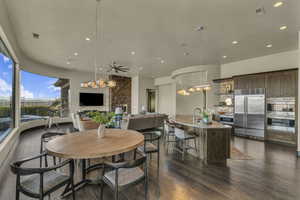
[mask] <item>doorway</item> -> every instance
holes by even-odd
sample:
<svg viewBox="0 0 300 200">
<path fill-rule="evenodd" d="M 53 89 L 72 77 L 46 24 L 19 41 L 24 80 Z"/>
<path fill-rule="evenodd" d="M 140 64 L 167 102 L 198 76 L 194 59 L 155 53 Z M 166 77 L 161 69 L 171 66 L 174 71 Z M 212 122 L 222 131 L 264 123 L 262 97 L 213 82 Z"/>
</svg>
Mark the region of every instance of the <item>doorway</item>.
<svg viewBox="0 0 300 200">
<path fill-rule="evenodd" d="M 155 112 L 156 108 L 155 109 L 156 103 L 156 93 L 155 89 L 147 89 L 147 111 L 150 112 Z"/>
</svg>

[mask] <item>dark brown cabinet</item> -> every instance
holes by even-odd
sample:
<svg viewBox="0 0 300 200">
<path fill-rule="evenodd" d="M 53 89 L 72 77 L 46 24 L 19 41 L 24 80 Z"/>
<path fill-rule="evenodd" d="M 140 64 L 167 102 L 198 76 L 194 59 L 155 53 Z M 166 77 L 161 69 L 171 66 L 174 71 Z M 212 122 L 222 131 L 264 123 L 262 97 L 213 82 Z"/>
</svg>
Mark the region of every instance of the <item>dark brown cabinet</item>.
<svg viewBox="0 0 300 200">
<path fill-rule="evenodd" d="M 234 88 L 237 89 L 250 89 L 261 88 L 265 88 L 265 76 L 264 74 L 260 75 L 262 74 L 258 75 L 250 75 L 239 77 L 235 77 L 234 80 Z"/>
<path fill-rule="evenodd" d="M 246 89 L 248 88 L 247 84 L 247 80 L 246 82 L 245 77 L 235 77 L 234 80 L 234 88 L 237 89 Z"/>
<path fill-rule="evenodd" d="M 291 70 L 293 71 L 275 72 L 266 74 L 266 81 L 267 97 L 296 97 L 297 93 L 297 70 Z"/>
<path fill-rule="evenodd" d="M 269 97 L 293 97 L 297 96 L 298 72 L 298 70 L 286 70 L 288 71 L 271 72 L 269 73 L 259 74 L 240 76 L 234 77 L 234 88 L 237 89 L 249 89 L 262 88 L 266 88 L 266 96 Z"/>
<path fill-rule="evenodd" d="M 265 76 L 264 74 L 260 74 L 258 75 L 252 75 L 250 78 L 250 87 L 249 89 L 261 88 L 265 88 Z"/>
<path fill-rule="evenodd" d="M 281 95 L 281 78 L 282 72 L 273 72 L 275 73 L 270 73 L 266 75 L 266 93 L 267 97 L 280 97 Z"/>
<path fill-rule="evenodd" d="M 297 94 L 297 71 L 288 71 L 286 72 L 282 72 L 280 83 L 281 85 L 281 96 L 284 97 L 295 97 Z"/>
</svg>

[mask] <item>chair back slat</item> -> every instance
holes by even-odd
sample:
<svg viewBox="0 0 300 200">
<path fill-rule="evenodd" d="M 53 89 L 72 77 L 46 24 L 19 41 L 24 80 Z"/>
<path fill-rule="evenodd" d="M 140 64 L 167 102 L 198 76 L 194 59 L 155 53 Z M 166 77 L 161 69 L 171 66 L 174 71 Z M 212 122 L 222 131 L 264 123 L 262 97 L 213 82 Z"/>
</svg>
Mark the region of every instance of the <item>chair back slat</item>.
<svg viewBox="0 0 300 200">
<path fill-rule="evenodd" d="M 146 161 L 146 157 L 144 156 L 135 160 L 128 161 L 124 164 L 125 165 L 119 168 L 132 168 L 137 167 L 143 165 Z"/>
</svg>

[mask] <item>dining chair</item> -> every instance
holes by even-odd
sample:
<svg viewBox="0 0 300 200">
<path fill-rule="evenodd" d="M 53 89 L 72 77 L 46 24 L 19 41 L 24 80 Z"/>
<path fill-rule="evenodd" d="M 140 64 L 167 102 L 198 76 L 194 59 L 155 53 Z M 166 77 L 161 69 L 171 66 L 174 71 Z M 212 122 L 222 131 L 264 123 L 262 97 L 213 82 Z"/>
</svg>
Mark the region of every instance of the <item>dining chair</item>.
<svg viewBox="0 0 300 200">
<path fill-rule="evenodd" d="M 80 116 L 77 112 L 75 115 L 75 121 L 77 122 L 78 130 L 81 131 L 85 131 L 85 130 L 81 121 Z"/>
<path fill-rule="evenodd" d="M 40 144 L 40 154 L 41 154 L 45 151 L 44 148 L 44 144 L 48 142 L 55 137 L 59 136 L 66 135 L 66 133 L 60 132 L 53 132 L 47 131 L 49 132 L 46 132 L 41 135 Z M 48 165 L 48 159 L 47 161 L 48 156 L 46 156 L 48 155 L 44 156 L 45 162 L 45 167 L 49 166 Z M 42 163 L 43 157 L 40 157 L 40 167 L 42 167 Z M 56 163 L 56 157 L 53 157 L 54 166 Z"/>
<path fill-rule="evenodd" d="M 145 200 L 147 200 L 148 190 L 148 180 L 147 163 L 147 159 L 145 154 L 141 152 L 137 152 L 142 156 L 140 158 L 128 161 L 121 162 L 117 163 L 108 162 L 104 162 L 102 178 L 100 199 L 103 200 L 104 184 L 108 185 L 114 192 L 114 200 L 119 200 L 119 193 L 128 188 L 144 182 L 144 196 Z M 109 169 L 112 171 L 107 171 Z"/>
<path fill-rule="evenodd" d="M 59 117 L 56 117 L 56 111 L 48 111 L 48 116 L 47 116 L 45 125 L 44 129 L 46 130 L 52 128 L 52 126 L 55 126 L 58 131 L 59 127 L 60 129 L 58 121 L 54 119 L 56 119 Z"/>
<path fill-rule="evenodd" d="M 154 131 L 150 131 L 148 132 L 142 132 L 142 133 L 144 136 L 144 145 L 140 146 L 137 150 L 145 153 L 146 154 L 148 159 L 152 159 L 152 154 L 155 153 L 157 154 L 157 178 L 159 177 L 159 173 L 160 157 L 160 141 L 161 135 Z M 136 158 L 136 155 L 137 151 L 134 151 L 134 158 Z"/>
<path fill-rule="evenodd" d="M 78 122 L 76 118 L 76 114 L 75 113 L 71 113 L 71 115 L 73 126 L 73 130 L 75 131 L 79 131 L 79 127 Z"/>
<path fill-rule="evenodd" d="M 186 152 L 191 149 L 193 149 L 197 152 L 198 152 L 197 141 L 196 142 L 197 137 L 186 132 L 185 130 L 175 127 L 174 136 L 175 134 L 176 144 L 174 150 L 175 150 L 181 153 L 182 155 L 182 160 L 184 160 Z M 194 143 L 194 147 L 193 148 L 190 144 L 189 146 L 189 141 L 191 141 L 191 139 Z"/>
<path fill-rule="evenodd" d="M 43 200 L 46 195 L 50 198 L 51 193 L 59 189 L 65 185 L 65 191 L 71 187 L 73 200 L 75 200 L 74 179 L 74 160 L 65 160 L 59 164 L 48 167 L 43 168 L 23 167 L 21 166 L 24 164 L 39 158 L 43 157 L 48 155 L 44 153 L 33 157 L 14 162 L 10 165 L 12 173 L 16 174 L 16 200 L 20 200 L 20 193 L 21 193 L 32 198 L 36 198 L 42 200 Z M 58 168 L 59 169 L 64 167 L 68 165 L 69 167 L 69 175 L 58 172 Z"/>
</svg>

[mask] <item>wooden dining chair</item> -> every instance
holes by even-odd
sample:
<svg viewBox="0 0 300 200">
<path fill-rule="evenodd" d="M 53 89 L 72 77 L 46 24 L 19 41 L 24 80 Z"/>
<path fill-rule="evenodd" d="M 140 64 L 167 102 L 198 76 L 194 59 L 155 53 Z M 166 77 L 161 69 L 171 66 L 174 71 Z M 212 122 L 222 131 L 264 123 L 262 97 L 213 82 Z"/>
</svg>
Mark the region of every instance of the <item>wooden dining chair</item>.
<svg viewBox="0 0 300 200">
<path fill-rule="evenodd" d="M 148 132 L 142 132 L 142 133 L 144 136 L 144 145 L 138 147 L 138 151 L 144 152 L 147 156 L 148 160 L 150 157 L 150 159 L 152 158 L 152 154 L 157 154 L 157 178 L 159 178 L 159 174 L 160 158 L 160 142 L 161 134 L 157 133 L 160 131 L 150 131 Z M 137 151 L 134 152 L 134 157 L 136 157 L 136 153 Z"/>
<path fill-rule="evenodd" d="M 73 200 L 75 200 L 74 179 L 74 160 L 66 160 L 56 165 L 50 167 L 40 168 L 26 167 L 22 167 L 22 165 L 29 162 L 40 158 L 48 155 L 44 153 L 36 156 L 19 161 L 15 162 L 11 164 L 11 170 L 16 176 L 16 200 L 19 200 L 21 192 L 27 196 L 38 199 L 43 200 L 45 196 L 50 196 L 51 193 L 59 189 L 64 186 L 66 191 L 71 186 Z M 57 169 L 59 169 L 69 164 L 69 175 L 60 173 Z"/>
<path fill-rule="evenodd" d="M 101 195 L 100 199 L 102 200 L 103 198 L 104 184 L 108 185 L 114 192 L 114 200 L 119 200 L 119 193 L 128 188 L 134 186 L 138 184 L 144 183 L 144 187 L 145 191 L 144 196 L 145 200 L 147 200 L 148 190 L 148 181 L 147 162 L 146 155 L 141 152 L 137 152 L 142 156 L 135 160 L 127 161 L 116 163 L 108 162 L 104 162 L 103 169 L 102 179 L 103 181 L 101 185 Z M 106 171 L 110 169 L 112 171 Z"/>
<path fill-rule="evenodd" d="M 73 126 L 73 130 L 74 132 L 79 131 L 79 127 L 78 122 L 76 117 L 76 113 L 71 113 L 72 122 Z"/>
<path fill-rule="evenodd" d="M 48 142 L 55 137 L 59 136 L 66 135 L 66 133 L 60 132 L 53 132 L 50 131 L 46 132 L 41 135 L 40 144 L 40 154 L 41 154 L 45 151 L 44 148 L 44 144 Z M 46 156 L 48 155 L 44 156 L 45 165 L 44 166 L 47 167 L 48 165 L 48 156 Z M 42 159 L 43 161 L 43 157 L 40 157 L 40 167 L 42 167 L 43 166 Z M 55 166 L 56 164 L 56 157 L 53 157 L 53 160 Z"/>
</svg>

